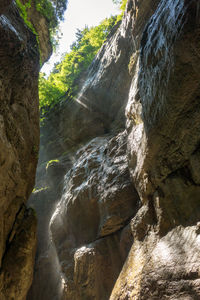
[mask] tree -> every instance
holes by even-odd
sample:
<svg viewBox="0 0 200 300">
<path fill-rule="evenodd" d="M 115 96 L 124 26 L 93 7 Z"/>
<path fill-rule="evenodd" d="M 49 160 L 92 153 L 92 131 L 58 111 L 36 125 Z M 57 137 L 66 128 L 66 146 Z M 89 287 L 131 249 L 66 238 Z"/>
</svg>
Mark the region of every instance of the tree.
<svg viewBox="0 0 200 300">
<path fill-rule="evenodd" d="M 112 17 L 101 22 L 98 26 L 89 28 L 87 27 L 83 28 L 82 30 L 78 29 L 76 35 L 76 41 L 72 44 L 70 52 L 65 54 L 64 58 L 60 63 L 55 66 L 48 79 L 45 79 L 44 74 L 40 74 L 39 87 L 40 107 L 44 112 L 47 107 L 51 107 L 60 101 L 65 97 L 67 92 L 68 98 L 72 97 L 76 94 L 78 87 L 78 80 L 83 72 L 85 72 L 88 67 L 91 63 L 100 48 L 105 40 L 108 34 L 114 25 L 116 21 L 116 17 Z"/>
</svg>

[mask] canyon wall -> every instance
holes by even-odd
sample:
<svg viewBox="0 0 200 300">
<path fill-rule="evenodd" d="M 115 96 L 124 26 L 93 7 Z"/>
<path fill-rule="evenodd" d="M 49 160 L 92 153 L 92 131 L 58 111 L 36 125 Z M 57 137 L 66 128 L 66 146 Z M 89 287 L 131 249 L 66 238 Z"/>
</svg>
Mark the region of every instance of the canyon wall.
<svg viewBox="0 0 200 300">
<path fill-rule="evenodd" d="M 1 197 L 0 206 L 0 297 L 1 300 L 7 299 L 24 300 L 32 281 L 34 260 L 36 249 L 36 217 L 34 211 L 26 207 L 26 203 L 34 187 L 36 167 L 38 159 L 39 139 L 39 120 L 38 97 L 38 75 L 40 67 L 40 58 L 38 45 L 36 37 L 23 21 L 14 1 L 1 1 L 0 6 L 0 56 L 1 60 L 0 77 L 0 160 L 0 193 Z M 43 28 L 44 31 L 48 31 L 47 23 Z M 44 54 L 43 59 L 47 59 L 48 55 Z M 41 21 L 45 24 L 45 20 Z"/>
<path fill-rule="evenodd" d="M 198 1 L 178 0 L 128 0 L 123 19 L 117 30 L 109 36 L 91 65 L 77 97 L 74 101 L 68 100 L 59 104 L 47 116 L 41 131 L 40 162 L 37 173 L 36 190 L 32 195 L 28 204 L 36 209 L 39 221 L 38 232 L 39 243 L 36 260 L 34 281 L 28 297 L 29 300 L 58 299 L 68 300 L 93 299 L 97 300 L 116 299 L 154 300 L 159 299 L 200 299 L 199 259 L 200 255 L 200 156 L 199 152 L 200 136 L 200 43 L 200 14 Z"/>
</svg>

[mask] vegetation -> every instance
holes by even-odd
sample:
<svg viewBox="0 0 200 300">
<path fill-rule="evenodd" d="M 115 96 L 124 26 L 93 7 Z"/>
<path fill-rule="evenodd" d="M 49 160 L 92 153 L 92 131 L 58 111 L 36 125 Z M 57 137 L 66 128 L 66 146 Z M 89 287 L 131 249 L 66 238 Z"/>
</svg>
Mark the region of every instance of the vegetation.
<svg viewBox="0 0 200 300">
<path fill-rule="evenodd" d="M 46 187 L 43 187 L 39 188 L 35 187 L 32 192 L 32 193 L 36 193 L 47 190 L 48 189 L 47 185 Z"/>
<path fill-rule="evenodd" d="M 31 0 L 30 0 L 25 4 L 23 5 L 20 0 L 16 0 L 16 3 L 19 9 L 21 17 L 23 18 L 25 23 L 33 33 L 37 35 L 37 33 L 31 22 L 28 19 L 28 9 L 31 8 Z"/>
<path fill-rule="evenodd" d="M 67 0 L 28 0 L 24 5 L 21 0 L 16 0 L 16 3 L 25 22 L 31 30 L 35 33 L 35 28 L 34 30 L 33 26 L 28 19 L 28 8 L 29 10 L 33 4 L 39 12 L 45 17 L 49 24 L 49 28 L 51 32 L 52 31 L 57 27 L 59 21 L 64 19 L 63 18 L 64 12 L 66 8 L 67 4 Z"/>
<path fill-rule="evenodd" d="M 125 10 L 126 4 L 128 0 L 113 0 L 113 4 L 114 3 L 119 6 L 121 12 L 117 17 L 117 18 L 116 22 L 120 21 L 122 18 Z"/>
<path fill-rule="evenodd" d="M 63 20 L 64 11 L 66 10 L 67 2 L 66 0 L 35 0 L 36 5 L 36 9 L 46 18 L 49 23 L 50 32 L 51 31 L 55 32 L 54 31 L 54 30 L 57 26 L 59 21 L 62 20 Z"/>
<path fill-rule="evenodd" d="M 16 0 L 16 3 L 19 9 L 21 17 L 25 20 L 24 21 L 29 28 L 36 36 L 38 44 L 39 44 L 38 34 L 32 23 L 30 22 L 28 14 L 29 8 L 30 10 L 33 4 L 37 10 L 38 11 L 45 17 L 48 23 L 48 26 L 50 34 L 51 42 L 54 49 L 58 43 L 58 32 L 59 34 L 58 25 L 60 20 L 63 20 L 64 11 L 65 11 L 67 4 L 67 0 L 27 0 L 23 5 L 22 0 Z"/>
<path fill-rule="evenodd" d="M 59 160 L 57 159 L 52 160 L 48 161 L 46 165 L 46 169 L 48 169 L 48 168 L 56 163 L 59 163 Z"/>
<path fill-rule="evenodd" d="M 41 73 L 39 81 L 39 88 L 40 106 L 43 113 L 48 107 L 51 107 L 60 101 L 65 98 L 73 98 L 77 90 L 78 86 L 78 80 L 83 73 L 88 67 L 91 63 L 99 49 L 102 45 L 111 29 L 114 25 L 116 21 L 116 17 L 112 17 L 108 19 L 106 19 L 102 22 L 98 26 L 89 28 L 87 27 L 81 30 L 77 30 L 76 37 L 76 41 L 72 44 L 70 53 L 66 53 L 61 63 L 57 64 L 54 68 L 48 79 L 45 79 L 45 74 Z"/>
<path fill-rule="evenodd" d="M 78 29 L 76 35 L 76 40 L 71 47 L 71 51 L 65 54 L 61 63 L 57 64 L 54 68 L 48 79 L 45 78 L 45 74 L 43 73 L 40 74 L 39 83 L 39 91 L 40 105 L 41 115 L 43 115 L 47 110 L 55 105 L 65 99 L 72 99 L 75 95 L 78 89 L 78 83 L 81 77 L 87 69 L 105 40 L 108 34 L 115 24 L 122 19 L 123 14 L 127 1 L 128 0 L 113 0 L 114 3 L 118 5 L 121 11 L 120 15 L 106 19 L 99 24 L 98 26 L 89 28 L 86 26 L 83 30 Z M 63 6 L 63 2 L 60 0 L 60 9 L 62 12 Z"/>
</svg>

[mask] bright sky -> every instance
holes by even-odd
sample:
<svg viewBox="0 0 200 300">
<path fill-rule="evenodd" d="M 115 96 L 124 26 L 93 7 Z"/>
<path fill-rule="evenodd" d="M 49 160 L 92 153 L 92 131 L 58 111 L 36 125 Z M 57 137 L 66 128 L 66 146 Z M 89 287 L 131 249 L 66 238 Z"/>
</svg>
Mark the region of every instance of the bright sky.
<svg viewBox="0 0 200 300">
<path fill-rule="evenodd" d="M 70 50 L 70 45 L 75 41 L 76 37 L 75 38 L 76 28 L 81 29 L 85 27 L 85 25 L 91 26 L 95 26 L 99 24 L 102 20 L 113 15 L 119 14 L 119 10 L 117 9 L 116 5 L 114 5 L 112 0 L 68 0 L 68 5 L 67 9 L 65 13 L 65 19 L 61 26 L 61 31 L 63 35 L 60 41 L 60 45 L 57 51 L 57 53 L 52 55 L 48 63 L 45 64 L 41 70 L 48 75 L 56 62 L 60 61 L 62 53 Z"/>
</svg>

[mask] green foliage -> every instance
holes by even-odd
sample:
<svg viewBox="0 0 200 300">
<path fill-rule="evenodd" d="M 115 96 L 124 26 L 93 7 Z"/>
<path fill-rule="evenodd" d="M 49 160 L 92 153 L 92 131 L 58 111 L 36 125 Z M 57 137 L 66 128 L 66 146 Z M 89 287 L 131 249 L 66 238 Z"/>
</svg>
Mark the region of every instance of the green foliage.
<svg viewBox="0 0 200 300">
<path fill-rule="evenodd" d="M 23 19 L 25 23 L 33 33 L 37 35 L 37 33 L 33 25 L 28 19 L 28 10 L 31 6 L 31 0 L 30 0 L 25 4 L 23 5 L 20 0 L 16 0 L 16 3 L 19 9 L 20 14 Z"/>
<path fill-rule="evenodd" d="M 58 25 L 59 20 L 63 20 L 64 11 L 66 10 L 67 2 L 67 0 L 35 0 L 36 5 L 36 9 L 46 18 L 49 23 L 49 28 L 51 32 L 52 36 L 55 32 L 54 30 Z"/>
<path fill-rule="evenodd" d="M 47 165 L 46 163 L 46 171 L 49 167 L 50 166 L 56 164 L 54 163 L 59 163 L 59 160 L 58 159 L 55 159 L 53 160 L 48 161 Z"/>
<path fill-rule="evenodd" d="M 120 19 L 121 21 L 126 7 L 126 4 L 128 0 L 113 0 L 114 3 L 118 5 L 119 5 L 121 13 L 117 16 L 117 18 L 116 23 L 120 21 Z"/>
<path fill-rule="evenodd" d="M 120 7 L 121 11 L 123 11 L 124 13 L 126 6 L 126 4 L 128 0 L 122 0 L 121 2 L 121 6 Z"/>
<path fill-rule="evenodd" d="M 123 10 L 125 10 L 125 5 L 126 7 L 127 0 L 113 0 L 113 3 L 119 6 L 121 10 L 125 11 Z"/>
<path fill-rule="evenodd" d="M 31 22 L 29 21 L 28 16 L 28 11 L 31 7 L 33 4 L 36 8 L 38 12 L 39 11 L 46 19 L 48 23 L 49 33 L 50 31 L 50 37 L 53 48 L 57 47 L 59 36 L 58 38 L 59 30 L 59 20 L 63 19 L 64 12 L 66 8 L 67 4 L 67 0 L 28 0 L 24 5 L 21 1 L 23 0 L 16 0 L 16 3 L 19 9 L 21 16 L 26 24 L 36 36 L 37 41 L 39 45 L 39 43 L 38 32 L 37 34 L 36 30 Z"/>
<path fill-rule="evenodd" d="M 53 6 L 51 1 L 47 0 L 36 0 L 36 9 L 46 18 L 49 23 L 49 26 L 50 30 L 51 30 L 57 26 L 58 22 L 55 12 L 55 10 Z"/>
<path fill-rule="evenodd" d="M 65 54 L 64 58 L 61 63 L 57 64 L 54 68 L 48 79 L 45 79 L 44 74 L 40 74 L 39 85 L 39 92 L 40 104 L 41 112 L 44 113 L 49 107 L 53 107 L 57 103 L 61 101 L 66 98 L 73 98 L 77 91 L 78 87 L 78 82 L 81 76 L 86 70 L 91 63 L 100 48 L 105 40 L 108 34 L 114 25 L 116 21 L 116 17 L 110 17 L 112 18 L 106 19 L 102 22 L 98 26 L 89 28 L 87 27 L 81 30 L 77 30 L 76 37 L 76 41 L 72 44 L 70 52 Z"/>
<path fill-rule="evenodd" d="M 39 188 L 35 187 L 32 192 L 32 193 L 36 193 L 47 190 L 48 189 L 47 185 L 46 187 L 43 187 Z"/>
</svg>

